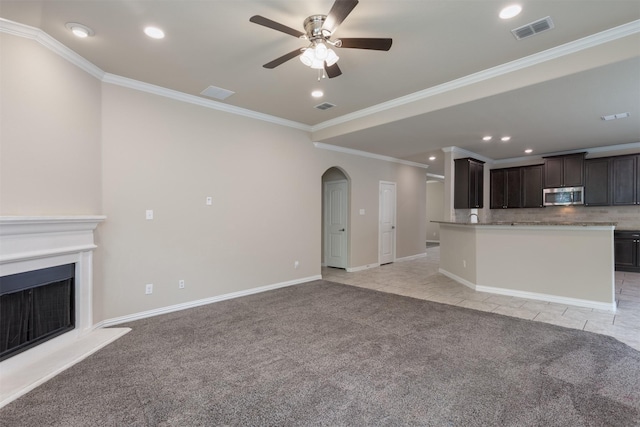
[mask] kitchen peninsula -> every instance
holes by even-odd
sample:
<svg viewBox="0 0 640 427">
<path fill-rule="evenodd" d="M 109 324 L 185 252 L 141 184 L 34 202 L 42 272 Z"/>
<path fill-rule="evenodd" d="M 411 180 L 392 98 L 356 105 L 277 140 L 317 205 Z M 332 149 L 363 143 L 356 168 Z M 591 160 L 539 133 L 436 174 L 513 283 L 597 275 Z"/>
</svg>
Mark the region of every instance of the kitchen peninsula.
<svg viewBox="0 0 640 427">
<path fill-rule="evenodd" d="M 615 223 L 603 222 L 509 222 L 465 223 L 440 221 L 433 221 L 440 224 L 440 272 L 445 275 L 477 291 L 513 296 L 611 311 L 615 311 L 614 284 L 614 233 Z"/>
</svg>

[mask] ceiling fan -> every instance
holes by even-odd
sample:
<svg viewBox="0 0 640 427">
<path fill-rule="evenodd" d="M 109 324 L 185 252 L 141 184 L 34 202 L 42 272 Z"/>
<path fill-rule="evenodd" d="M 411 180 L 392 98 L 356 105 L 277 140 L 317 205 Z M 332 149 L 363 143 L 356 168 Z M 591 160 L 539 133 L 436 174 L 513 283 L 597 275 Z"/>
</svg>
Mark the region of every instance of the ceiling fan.
<svg viewBox="0 0 640 427">
<path fill-rule="evenodd" d="M 249 21 L 308 41 L 310 45 L 290 52 L 262 66 L 265 68 L 272 69 L 299 55 L 301 60 L 305 65 L 315 69 L 323 70 L 330 79 L 343 74 L 337 64 L 338 57 L 331 47 L 389 51 L 393 40 L 389 38 L 345 38 L 332 40 L 332 36 L 338 27 L 358 4 L 358 0 L 336 0 L 333 5 L 328 15 L 311 15 L 305 19 L 303 25 L 305 33 L 258 15 L 252 16 Z"/>
</svg>

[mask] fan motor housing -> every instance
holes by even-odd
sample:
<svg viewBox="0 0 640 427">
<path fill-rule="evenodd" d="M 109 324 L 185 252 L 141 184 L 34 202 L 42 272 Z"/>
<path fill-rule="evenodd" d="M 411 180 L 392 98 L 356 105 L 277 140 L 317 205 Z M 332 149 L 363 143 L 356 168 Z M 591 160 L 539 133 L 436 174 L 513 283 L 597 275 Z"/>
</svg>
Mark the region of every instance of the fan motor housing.
<svg viewBox="0 0 640 427">
<path fill-rule="evenodd" d="M 331 34 L 323 34 L 323 28 L 322 28 L 327 16 L 325 15 L 311 15 L 304 20 L 303 26 L 306 32 L 307 38 L 311 41 L 319 39 L 324 39 Z"/>
</svg>

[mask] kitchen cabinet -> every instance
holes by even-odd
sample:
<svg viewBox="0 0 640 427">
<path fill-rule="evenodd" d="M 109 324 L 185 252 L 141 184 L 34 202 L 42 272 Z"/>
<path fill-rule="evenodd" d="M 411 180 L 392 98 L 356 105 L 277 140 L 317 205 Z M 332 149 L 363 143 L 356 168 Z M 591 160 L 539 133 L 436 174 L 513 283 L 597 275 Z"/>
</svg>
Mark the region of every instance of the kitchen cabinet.
<svg viewBox="0 0 640 427">
<path fill-rule="evenodd" d="M 598 158 L 585 160 L 585 192 L 584 197 L 586 206 L 606 206 L 611 205 L 611 184 L 610 175 L 612 158 Z"/>
<path fill-rule="evenodd" d="M 539 208 L 543 207 L 543 165 L 534 165 L 522 167 L 522 207 L 527 208 Z"/>
<path fill-rule="evenodd" d="M 483 180 L 484 162 L 471 158 L 454 159 L 454 209 L 483 208 Z"/>
<path fill-rule="evenodd" d="M 612 205 L 636 205 L 640 204 L 640 155 L 632 155 L 630 156 L 621 156 L 612 158 L 611 163 L 611 170 Z"/>
<path fill-rule="evenodd" d="M 614 231 L 614 246 L 615 268 L 616 270 L 623 271 L 640 272 L 640 231 Z"/>
<path fill-rule="evenodd" d="M 495 169 L 490 170 L 490 209 L 507 208 L 520 208 L 522 205 L 522 171 L 520 167 L 515 168 Z"/>
<path fill-rule="evenodd" d="M 517 208 L 525 207 L 530 208 L 536 208 L 543 207 L 543 165 L 534 165 L 529 166 L 499 169 L 492 169 L 490 172 L 490 209 Z"/>
<path fill-rule="evenodd" d="M 584 161 L 585 153 L 578 153 L 569 155 L 546 157 L 544 159 L 544 188 L 571 187 L 584 186 Z"/>
</svg>

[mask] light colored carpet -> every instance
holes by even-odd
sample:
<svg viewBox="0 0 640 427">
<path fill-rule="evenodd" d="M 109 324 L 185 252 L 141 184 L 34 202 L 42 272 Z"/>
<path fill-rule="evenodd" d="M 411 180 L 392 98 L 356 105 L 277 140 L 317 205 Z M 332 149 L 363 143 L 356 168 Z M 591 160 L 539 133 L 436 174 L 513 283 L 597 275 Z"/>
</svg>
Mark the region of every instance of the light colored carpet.
<svg viewBox="0 0 640 427">
<path fill-rule="evenodd" d="M 591 333 L 323 281 L 317 281 L 130 323 L 133 331 L 0 411 L 2 426 L 215 426 L 416 425 L 449 426 L 631 426 L 640 424 L 640 353 L 612 338 Z"/>
</svg>

